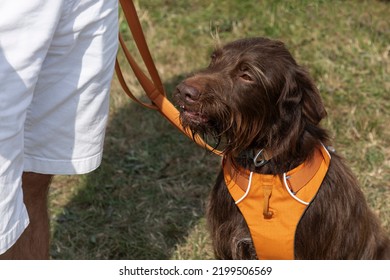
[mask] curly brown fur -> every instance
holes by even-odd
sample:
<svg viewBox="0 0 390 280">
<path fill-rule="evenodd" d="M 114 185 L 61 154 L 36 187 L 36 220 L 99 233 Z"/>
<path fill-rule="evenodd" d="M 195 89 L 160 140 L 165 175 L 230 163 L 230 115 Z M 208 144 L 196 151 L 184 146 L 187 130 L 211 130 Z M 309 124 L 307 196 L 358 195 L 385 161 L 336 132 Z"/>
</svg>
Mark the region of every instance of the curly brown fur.
<svg viewBox="0 0 390 280">
<path fill-rule="evenodd" d="M 313 155 L 314 148 L 321 143 L 330 144 L 328 134 L 319 124 L 326 114 L 320 95 L 313 81 L 305 70 L 297 64 L 282 42 L 263 38 L 252 38 L 235 41 L 216 50 L 211 57 L 211 62 L 209 66 L 184 80 L 177 88 L 175 98 L 181 109 L 181 123 L 203 137 L 213 137 L 226 156 L 239 165 L 258 173 L 273 174 L 281 174 L 295 167 Z M 380 222 L 370 210 L 353 174 L 338 155 L 332 152 L 332 159 L 328 172 L 316 197 L 303 216 L 296 230 L 295 247 L 295 259 L 390 259 L 390 238 L 380 226 Z M 227 189 L 221 171 L 210 196 L 207 215 L 216 257 L 223 259 L 254 259 L 256 255 L 247 226 Z M 270 152 L 273 156 L 269 163 L 262 167 L 256 169 L 253 164 L 253 153 L 263 148 Z"/>
</svg>

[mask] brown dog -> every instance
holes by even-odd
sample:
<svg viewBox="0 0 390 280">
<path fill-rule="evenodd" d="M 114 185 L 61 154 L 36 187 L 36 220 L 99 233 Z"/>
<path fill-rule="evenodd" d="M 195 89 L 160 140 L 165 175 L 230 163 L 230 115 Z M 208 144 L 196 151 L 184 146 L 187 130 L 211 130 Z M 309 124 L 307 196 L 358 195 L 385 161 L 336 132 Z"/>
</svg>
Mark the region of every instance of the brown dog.
<svg viewBox="0 0 390 280">
<path fill-rule="evenodd" d="M 235 41 L 213 52 L 209 66 L 191 76 L 178 85 L 175 95 L 176 104 L 181 108 L 181 120 L 182 124 L 201 136 L 215 139 L 224 152 L 224 162 L 230 161 L 236 170 L 244 169 L 259 174 L 268 174 L 280 179 L 283 174 L 312 159 L 319 146 L 330 144 L 328 134 L 319 124 L 326 114 L 319 92 L 307 72 L 297 64 L 283 43 L 265 38 L 253 38 Z M 390 242 L 378 219 L 370 210 L 354 176 L 340 157 L 334 151 L 330 150 L 331 161 L 318 192 L 307 207 L 294 232 L 293 245 L 293 258 L 298 259 L 390 259 Z M 255 248 L 247 223 L 228 190 L 222 170 L 210 196 L 207 215 L 216 257 L 222 259 L 251 259 L 262 258 L 262 252 Z M 259 207 L 259 219 L 266 219 L 261 214 L 261 207 Z M 259 163 L 256 156 L 262 150 Z M 268 198 L 274 196 L 277 190 L 273 191 Z"/>
</svg>

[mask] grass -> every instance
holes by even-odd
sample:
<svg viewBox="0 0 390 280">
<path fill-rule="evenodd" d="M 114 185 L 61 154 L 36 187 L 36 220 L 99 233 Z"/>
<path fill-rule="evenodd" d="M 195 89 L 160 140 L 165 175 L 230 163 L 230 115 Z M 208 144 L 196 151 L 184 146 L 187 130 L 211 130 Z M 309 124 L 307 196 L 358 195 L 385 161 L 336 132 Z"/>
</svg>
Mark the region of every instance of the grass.
<svg viewBox="0 0 390 280">
<path fill-rule="evenodd" d="M 150 48 L 167 91 L 171 93 L 177 83 L 188 73 L 207 64 L 214 42 L 211 34 L 217 32 L 223 43 L 242 37 L 265 36 L 284 41 L 299 63 L 307 67 L 317 83 L 328 110 L 328 117 L 322 124 L 330 130 L 336 148 L 347 160 L 357 176 L 370 205 L 380 217 L 384 227 L 390 232 L 390 94 L 390 23 L 388 19 L 390 5 L 389 1 L 308 1 L 304 0 L 274 1 L 237 0 L 227 1 L 194 0 L 190 1 L 150 0 L 136 2 L 140 17 Z M 82 176 L 59 176 L 54 179 L 50 194 L 52 241 L 51 255 L 55 259 L 213 259 L 204 218 L 204 206 L 219 167 L 220 159 L 204 151 L 183 136 L 155 112 L 143 108 L 127 99 L 114 77 L 112 88 L 110 121 L 108 125 L 103 162 L 98 171 Z M 136 94 L 143 94 L 129 70 L 127 76 Z M 126 37 L 132 48 L 131 36 Z"/>
</svg>

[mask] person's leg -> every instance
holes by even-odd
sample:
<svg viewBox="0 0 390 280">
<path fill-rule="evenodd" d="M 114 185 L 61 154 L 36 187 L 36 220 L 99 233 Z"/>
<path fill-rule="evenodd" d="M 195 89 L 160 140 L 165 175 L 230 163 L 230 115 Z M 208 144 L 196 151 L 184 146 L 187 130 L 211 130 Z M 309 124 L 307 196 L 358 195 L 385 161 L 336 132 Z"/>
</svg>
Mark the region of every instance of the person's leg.
<svg viewBox="0 0 390 280">
<path fill-rule="evenodd" d="M 6 41 L 5 52 L 0 52 L 0 80 L 17 81 L 19 87 L 25 91 L 18 94 L 16 85 L 0 83 L 0 170 L 0 254 L 5 253 L 13 244 L 22 251 L 35 242 L 46 252 L 48 235 L 42 234 L 41 230 L 47 231 L 48 226 L 43 223 L 48 219 L 35 218 L 35 213 L 45 213 L 47 218 L 46 203 L 47 185 L 41 183 L 49 180 L 50 176 L 26 175 L 23 184 L 26 206 L 31 203 L 34 210 L 28 210 L 32 225 L 28 227 L 26 236 L 21 239 L 21 245 L 15 243 L 29 223 L 23 201 L 22 184 L 21 179 L 23 171 L 41 174 L 84 174 L 97 168 L 101 160 L 106 123 L 108 118 L 109 92 L 117 49 L 118 13 L 117 0 L 67 0 L 60 4 L 61 1 L 26 0 L 25 7 L 31 7 L 31 3 L 39 2 L 53 5 L 57 4 L 60 10 L 59 14 L 55 15 L 56 8 L 46 9 L 46 15 L 56 16 L 55 29 L 50 37 L 43 29 L 50 23 L 38 24 L 37 29 L 38 35 L 33 32 L 35 25 L 45 16 L 33 15 L 34 21 L 26 23 L 31 31 L 20 38 L 13 40 L 18 22 L 11 24 L 7 22 L 8 28 L 3 29 L 1 25 L 3 17 L 0 17 L 0 48 Z M 17 252 L 10 256 L 12 251 L 5 256 L 16 258 L 29 258 L 26 252 Z M 48 41 L 45 48 L 33 45 L 44 35 Z M 25 54 L 39 54 L 44 51 L 44 56 L 23 58 Z M 18 46 L 26 46 L 26 51 L 18 50 Z M 19 9 L 10 7 L 9 13 Z M 34 239 L 41 236 L 42 243 Z M 30 18 L 30 13 L 26 12 L 25 18 Z M 39 205 L 33 198 L 39 197 Z M 33 71 L 25 71 L 33 66 Z M 20 1 L 14 1 L 18 7 Z M 38 183 L 32 185 L 30 181 Z M 5 78 L 1 79 L 4 72 Z"/>
<path fill-rule="evenodd" d="M 48 50 L 61 13 L 63 1 L 26 0 L 18 1 L 1 1 L 0 8 L 0 128 L 0 255 L 6 253 L 17 241 L 29 224 L 28 212 L 23 201 L 22 176 L 24 169 L 25 127 L 26 116 L 30 108 L 39 74 Z M 32 204 L 36 202 L 29 198 L 30 193 L 34 193 L 38 187 L 33 187 L 27 194 L 26 199 Z M 1 257 L 6 259 L 8 254 Z"/>
<path fill-rule="evenodd" d="M 49 259 L 49 238 L 50 234 L 49 227 L 49 221 L 47 205 L 47 197 L 49 186 L 51 181 L 52 175 L 41 174 L 29 172 L 24 172 L 22 178 L 22 182 L 24 201 L 29 215 L 30 223 L 18 240 L 5 254 L 0 255 L 0 259 Z"/>
</svg>

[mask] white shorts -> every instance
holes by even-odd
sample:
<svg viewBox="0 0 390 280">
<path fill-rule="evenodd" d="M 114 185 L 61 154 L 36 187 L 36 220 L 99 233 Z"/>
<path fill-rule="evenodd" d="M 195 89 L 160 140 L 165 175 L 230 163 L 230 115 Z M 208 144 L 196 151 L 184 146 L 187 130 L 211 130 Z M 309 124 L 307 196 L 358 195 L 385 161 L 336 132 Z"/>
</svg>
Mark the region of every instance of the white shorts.
<svg viewBox="0 0 390 280">
<path fill-rule="evenodd" d="M 45 174 L 80 174 L 89 172 L 97 168 L 101 161 L 104 137 L 109 105 L 109 93 L 117 47 L 118 11 L 117 0 L 13 0 L 0 2 L 0 255 L 14 244 L 29 223 L 27 212 L 23 202 L 21 179 L 22 171 L 28 171 Z"/>
</svg>

